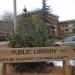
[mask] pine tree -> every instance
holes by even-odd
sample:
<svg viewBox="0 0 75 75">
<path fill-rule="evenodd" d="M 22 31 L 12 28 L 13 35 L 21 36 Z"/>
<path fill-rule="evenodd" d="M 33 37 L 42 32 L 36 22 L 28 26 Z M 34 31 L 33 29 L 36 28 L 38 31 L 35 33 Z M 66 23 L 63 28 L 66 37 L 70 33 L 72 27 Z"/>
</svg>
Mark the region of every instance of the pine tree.
<svg viewBox="0 0 75 75">
<path fill-rule="evenodd" d="M 47 46 L 47 43 L 46 43 L 49 37 L 48 36 L 48 32 L 47 27 L 42 21 L 42 20 L 38 23 L 34 23 L 34 22 L 31 15 L 27 10 L 25 7 L 23 10 L 23 15 L 22 13 L 23 18 L 21 22 L 19 22 L 19 24 L 17 26 L 16 34 L 15 32 L 10 39 L 9 47 L 10 46 L 11 47 L 19 48 L 24 47 L 43 47 Z M 23 62 L 25 63 L 15 63 L 11 64 L 15 69 L 17 72 L 28 72 L 35 71 L 39 71 L 43 69 L 46 69 L 46 63 L 44 62 L 27 62 L 29 63 Z"/>
<path fill-rule="evenodd" d="M 46 5 L 46 1 L 48 0 L 42 0 L 42 14 L 43 14 L 42 18 L 44 21 L 45 22 L 49 23 L 48 22 L 48 17 L 49 11 L 49 9 L 50 11 L 49 6 Z"/>
</svg>

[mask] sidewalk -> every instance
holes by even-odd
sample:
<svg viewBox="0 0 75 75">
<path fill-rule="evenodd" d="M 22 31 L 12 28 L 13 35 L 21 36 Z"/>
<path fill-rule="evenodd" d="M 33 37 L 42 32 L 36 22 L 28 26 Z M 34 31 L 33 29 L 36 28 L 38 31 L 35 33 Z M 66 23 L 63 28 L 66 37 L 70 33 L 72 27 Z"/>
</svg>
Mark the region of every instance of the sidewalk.
<svg viewBox="0 0 75 75">
<path fill-rule="evenodd" d="M 2 41 L 4 42 L 0 42 L 0 48 L 7 48 L 8 46 L 8 41 Z"/>
</svg>

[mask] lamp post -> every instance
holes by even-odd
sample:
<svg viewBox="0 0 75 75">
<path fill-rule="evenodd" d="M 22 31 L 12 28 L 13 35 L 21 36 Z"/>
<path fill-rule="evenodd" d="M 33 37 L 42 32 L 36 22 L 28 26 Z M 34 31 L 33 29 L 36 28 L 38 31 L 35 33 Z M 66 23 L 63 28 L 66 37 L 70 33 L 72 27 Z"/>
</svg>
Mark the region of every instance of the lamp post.
<svg viewBox="0 0 75 75">
<path fill-rule="evenodd" d="M 15 33 L 17 23 L 16 14 L 16 0 L 13 0 L 13 4 L 14 10 L 14 31 Z"/>
</svg>

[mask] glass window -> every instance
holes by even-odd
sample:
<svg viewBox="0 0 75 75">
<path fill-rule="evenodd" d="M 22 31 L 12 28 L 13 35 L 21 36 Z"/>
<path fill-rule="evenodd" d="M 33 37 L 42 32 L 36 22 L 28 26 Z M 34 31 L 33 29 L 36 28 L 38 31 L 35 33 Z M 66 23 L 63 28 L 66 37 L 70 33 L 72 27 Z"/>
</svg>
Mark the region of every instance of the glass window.
<svg viewBox="0 0 75 75">
<path fill-rule="evenodd" d="M 66 42 L 71 42 L 72 41 L 72 37 L 68 37 L 63 40 Z"/>
<path fill-rule="evenodd" d="M 55 34 L 54 27 L 50 26 L 48 28 L 48 32 L 50 35 L 54 35 Z"/>
<path fill-rule="evenodd" d="M 72 29 L 72 33 L 75 33 L 75 29 Z"/>
<path fill-rule="evenodd" d="M 75 37 L 72 37 L 72 41 L 75 41 Z"/>
<path fill-rule="evenodd" d="M 72 29 L 67 30 L 70 32 L 68 33 L 72 33 Z"/>
<path fill-rule="evenodd" d="M 68 31 L 71 33 L 75 33 L 75 29 L 69 29 Z M 68 29 L 64 30 L 67 31 L 67 30 Z"/>
<path fill-rule="evenodd" d="M 65 29 L 65 31 L 69 31 L 69 29 Z"/>
</svg>

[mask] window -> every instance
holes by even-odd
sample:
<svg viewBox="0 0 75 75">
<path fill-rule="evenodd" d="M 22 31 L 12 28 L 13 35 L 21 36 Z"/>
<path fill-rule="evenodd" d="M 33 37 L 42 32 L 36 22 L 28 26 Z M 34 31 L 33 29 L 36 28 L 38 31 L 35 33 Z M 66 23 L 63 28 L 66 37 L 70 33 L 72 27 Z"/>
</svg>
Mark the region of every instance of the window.
<svg viewBox="0 0 75 75">
<path fill-rule="evenodd" d="M 68 33 L 72 33 L 72 29 L 67 30 L 70 32 Z"/>
<path fill-rule="evenodd" d="M 72 37 L 68 37 L 63 40 L 66 42 L 71 42 L 72 41 Z"/>
<path fill-rule="evenodd" d="M 69 29 L 65 29 L 65 31 L 69 31 Z"/>
<path fill-rule="evenodd" d="M 75 41 L 75 37 L 72 37 L 72 41 Z"/>
<path fill-rule="evenodd" d="M 48 33 L 51 35 L 55 35 L 54 27 L 50 26 L 48 28 Z"/>
<path fill-rule="evenodd" d="M 72 29 L 72 33 L 75 33 L 75 29 Z"/>
</svg>

